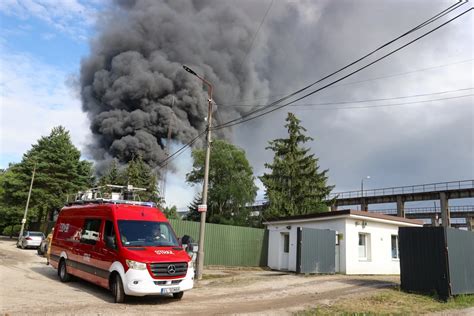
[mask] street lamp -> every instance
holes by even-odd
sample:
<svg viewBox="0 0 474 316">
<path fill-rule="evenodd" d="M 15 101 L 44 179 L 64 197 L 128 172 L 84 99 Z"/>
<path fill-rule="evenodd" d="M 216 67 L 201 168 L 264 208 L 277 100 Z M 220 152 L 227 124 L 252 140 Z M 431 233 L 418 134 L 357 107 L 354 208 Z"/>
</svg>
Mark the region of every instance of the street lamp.
<svg viewBox="0 0 474 316">
<path fill-rule="evenodd" d="M 187 66 L 183 65 L 184 70 L 200 79 L 202 82 L 208 86 L 208 104 L 207 127 L 207 143 L 205 163 L 204 178 L 203 190 L 202 197 L 202 204 L 198 206 L 198 211 L 200 211 L 200 230 L 198 251 L 198 255 L 197 259 L 198 263 L 197 267 L 196 276 L 198 280 L 202 280 L 202 275 L 204 264 L 204 246 L 205 226 L 207 207 L 208 183 L 211 140 L 212 109 L 212 97 L 213 87 L 211 83 L 199 75 Z"/>
<path fill-rule="evenodd" d="M 27 199 L 26 208 L 25 206 L 24 216 L 21 223 L 22 223 L 19 236 L 18 235 L 18 240 L 17 244 L 19 244 L 21 236 L 23 235 L 24 227 L 27 220 L 27 215 L 29 203 L 31 195 L 32 189 L 33 184 L 36 170 L 36 164 L 35 162 L 33 172 L 28 195 Z"/>
<path fill-rule="evenodd" d="M 367 177 L 361 179 L 361 197 L 363 197 L 363 193 L 364 191 L 363 187 L 364 183 L 364 180 L 368 180 L 372 177 L 369 176 L 365 176 Z"/>
<path fill-rule="evenodd" d="M 364 180 L 369 180 L 370 178 L 370 176 L 367 176 L 361 179 L 361 211 L 367 210 L 364 208 L 366 208 L 365 205 L 363 197 L 364 195 L 364 191 L 363 187 L 364 183 Z"/>
</svg>

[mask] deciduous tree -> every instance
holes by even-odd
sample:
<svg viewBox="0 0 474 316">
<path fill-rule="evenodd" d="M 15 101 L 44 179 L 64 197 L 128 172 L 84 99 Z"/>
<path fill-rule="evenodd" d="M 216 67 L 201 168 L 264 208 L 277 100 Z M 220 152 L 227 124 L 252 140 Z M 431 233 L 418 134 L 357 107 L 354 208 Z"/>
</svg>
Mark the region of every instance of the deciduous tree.
<svg viewBox="0 0 474 316">
<path fill-rule="evenodd" d="M 256 196 L 257 188 L 254 183 L 253 171 L 247 159 L 243 150 L 223 140 L 213 140 L 210 159 L 207 214 L 209 222 L 218 223 L 240 225 L 246 225 L 249 211 L 244 205 L 253 202 Z M 187 182 L 191 184 L 203 183 L 204 175 L 205 149 L 197 149 L 192 152 L 193 164 L 193 170 L 187 176 Z"/>
</svg>

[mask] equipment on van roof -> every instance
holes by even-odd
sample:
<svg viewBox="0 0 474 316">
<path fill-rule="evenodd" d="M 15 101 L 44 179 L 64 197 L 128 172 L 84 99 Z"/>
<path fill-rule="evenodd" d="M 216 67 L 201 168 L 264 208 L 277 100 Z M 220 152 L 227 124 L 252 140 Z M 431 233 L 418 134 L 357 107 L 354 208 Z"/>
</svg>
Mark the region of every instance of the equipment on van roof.
<svg viewBox="0 0 474 316">
<path fill-rule="evenodd" d="M 70 202 L 70 197 L 68 194 L 67 198 L 66 205 L 73 205 L 93 203 L 100 203 L 125 204 L 138 205 L 152 207 L 157 205 L 153 202 L 149 202 L 141 201 L 139 195 L 135 193 L 141 191 L 146 191 L 145 188 L 134 187 L 133 185 L 128 185 L 124 186 L 107 184 L 107 185 L 91 188 L 73 195 Z"/>
</svg>

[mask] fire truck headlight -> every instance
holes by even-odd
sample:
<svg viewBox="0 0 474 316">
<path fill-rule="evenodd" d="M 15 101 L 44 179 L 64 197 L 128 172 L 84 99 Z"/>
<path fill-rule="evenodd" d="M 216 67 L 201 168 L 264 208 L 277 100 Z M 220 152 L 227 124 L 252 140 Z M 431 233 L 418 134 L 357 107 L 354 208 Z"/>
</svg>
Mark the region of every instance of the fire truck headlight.
<svg viewBox="0 0 474 316">
<path fill-rule="evenodd" d="M 146 264 L 144 263 L 139 262 L 131 260 L 126 260 L 126 262 L 127 266 L 131 269 L 140 270 L 145 270 L 146 268 Z"/>
</svg>

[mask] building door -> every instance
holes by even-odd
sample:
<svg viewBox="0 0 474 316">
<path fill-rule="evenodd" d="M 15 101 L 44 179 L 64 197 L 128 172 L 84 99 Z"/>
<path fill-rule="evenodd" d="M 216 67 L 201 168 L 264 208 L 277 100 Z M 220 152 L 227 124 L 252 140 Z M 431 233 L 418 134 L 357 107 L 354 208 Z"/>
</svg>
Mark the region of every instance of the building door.
<svg viewBox="0 0 474 316">
<path fill-rule="evenodd" d="M 285 233 L 281 233 L 281 250 L 280 255 L 281 253 L 280 260 L 280 269 L 283 270 L 288 270 L 289 266 L 289 233 L 287 232 L 283 232 Z"/>
<path fill-rule="evenodd" d="M 335 273 L 336 243 L 336 235 L 335 231 L 327 230 L 304 228 L 298 227 L 297 234 L 297 273 Z"/>
</svg>

